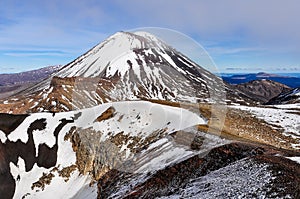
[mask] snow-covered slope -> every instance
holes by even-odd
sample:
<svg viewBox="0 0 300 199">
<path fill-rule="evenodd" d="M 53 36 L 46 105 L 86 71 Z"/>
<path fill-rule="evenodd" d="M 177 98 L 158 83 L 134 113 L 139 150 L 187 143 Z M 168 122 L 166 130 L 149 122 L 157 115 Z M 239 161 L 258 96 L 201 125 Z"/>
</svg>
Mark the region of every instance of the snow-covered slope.
<svg viewBox="0 0 300 199">
<path fill-rule="evenodd" d="M 0 114 L 0 159 L 0 196 L 9 199 L 12 195 L 16 198 L 53 198 L 54 193 L 56 198 L 97 198 L 97 186 L 96 181 L 107 172 L 113 169 L 123 169 L 127 172 L 131 171 L 138 172 L 149 172 L 157 169 L 161 166 L 165 166 L 193 155 L 193 151 L 180 145 L 174 145 L 170 139 L 172 133 L 200 124 L 205 124 L 205 120 L 195 114 L 184 109 L 167 106 L 141 101 L 134 102 L 122 102 L 108 103 L 95 107 L 78 111 L 53 114 L 49 113 L 37 113 L 29 115 L 16 115 Z M 163 165 L 157 165 L 159 161 Z"/>
<path fill-rule="evenodd" d="M 233 143 L 213 148 L 208 154 L 204 156 L 195 155 L 181 162 L 166 167 L 156 172 L 145 175 L 134 175 L 118 171 L 110 172 L 98 182 L 100 198 L 119 199 L 124 198 L 128 199 L 151 198 L 171 199 L 190 198 L 206 198 L 210 199 L 221 198 L 297 198 L 300 191 L 298 184 L 300 180 L 297 176 L 300 174 L 300 165 L 288 159 L 296 160 L 300 157 L 291 157 L 292 154 L 283 154 L 288 151 L 283 152 L 279 150 L 265 146 L 249 145 L 242 143 Z"/>
<path fill-rule="evenodd" d="M 157 50 L 161 57 L 166 57 L 166 51 L 172 51 L 175 50 L 165 44 L 154 36 L 148 33 L 137 33 L 135 34 L 127 32 L 118 32 L 96 46 L 86 53 L 64 67 L 58 74 L 61 77 L 73 77 L 75 76 L 92 77 L 102 76 L 106 77 L 113 76 L 115 72 L 122 76 L 129 70 L 129 64 L 126 64 L 127 60 L 132 61 L 133 66 L 140 65 L 137 61 L 142 59 L 141 55 L 133 51 L 136 50 L 144 50 L 147 57 L 150 54 L 154 55 L 154 51 L 153 53 L 152 50 Z M 113 62 L 119 60 L 120 57 L 126 60 L 121 59 L 119 65 Z M 135 71 L 137 76 L 139 71 Z M 111 65 L 110 69 L 107 68 Z"/>
</svg>

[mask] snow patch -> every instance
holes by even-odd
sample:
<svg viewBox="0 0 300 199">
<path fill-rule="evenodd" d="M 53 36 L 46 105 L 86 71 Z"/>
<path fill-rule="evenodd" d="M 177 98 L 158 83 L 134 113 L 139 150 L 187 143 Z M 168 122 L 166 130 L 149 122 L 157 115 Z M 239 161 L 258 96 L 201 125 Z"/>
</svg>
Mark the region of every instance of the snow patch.
<svg viewBox="0 0 300 199">
<path fill-rule="evenodd" d="M 285 157 L 296 162 L 299 164 L 300 164 L 300 157 Z"/>
<path fill-rule="evenodd" d="M 5 143 L 7 139 L 6 134 L 2 131 L 0 129 L 0 139 L 2 143 Z"/>
</svg>

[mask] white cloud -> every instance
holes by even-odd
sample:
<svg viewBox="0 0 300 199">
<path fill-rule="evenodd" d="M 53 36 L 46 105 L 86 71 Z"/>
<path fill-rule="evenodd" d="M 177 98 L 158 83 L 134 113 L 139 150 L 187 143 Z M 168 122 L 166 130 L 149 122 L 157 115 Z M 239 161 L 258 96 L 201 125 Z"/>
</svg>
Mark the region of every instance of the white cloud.
<svg viewBox="0 0 300 199">
<path fill-rule="evenodd" d="M 212 48 L 208 48 L 208 51 L 213 54 L 217 55 L 220 54 L 224 55 L 227 54 L 235 54 L 248 52 L 257 52 L 259 53 L 268 51 L 269 50 L 265 48 L 251 47 L 253 48 L 249 47 L 233 48 L 218 47 L 214 47 Z"/>
<path fill-rule="evenodd" d="M 65 53 L 51 52 L 11 52 L 9 53 L 5 53 L 3 54 L 7 56 L 20 57 L 27 57 L 44 56 L 66 56 L 66 54 Z"/>
</svg>

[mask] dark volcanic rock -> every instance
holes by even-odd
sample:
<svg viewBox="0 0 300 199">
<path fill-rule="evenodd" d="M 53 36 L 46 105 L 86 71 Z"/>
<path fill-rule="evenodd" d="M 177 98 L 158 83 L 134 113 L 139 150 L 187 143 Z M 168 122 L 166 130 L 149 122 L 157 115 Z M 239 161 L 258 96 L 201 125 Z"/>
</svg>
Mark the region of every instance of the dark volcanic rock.
<svg viewBox="0 0 300 199">
<path fill-rule="evenodd" d="M 55 166 L 57 161 L 58 139 L 58 135 L 62 128 L 67 124 L 73 122 L 73 120 L 62 119 L 59 123 L 55 129 L 54 134 L 56 141 L 55 145 L 51 148 L 44 144 L 40 144 L 38 150 L 38 154 L 36 157 L 36 149 L 33 137 L 33 133 L 40 133 L 35 130 L 44 130 L 46 127 L 46 119 L 41 119 L 33 120 L 28 128 L 23 130 L 27 132 L 28 140 L 24 143 L 19 139 L 15 142 L 8 139 L 4 142 L 0 141 L 0 194 L 1 198 L 12 198 L 14 194 L 15 190 L 15 181 L 11 173 L 10 168 L 10 163 L 17 165 L 19 157 L 23 159 L 25 163 L 25 171 L 27 172 L 31 170 L 36 163 L 40 167 L 49 168 Z M 8 135 L 19 126 L 25 120 L 28 115 L 18 115 L 0 114 L 0 130 L 4 132 L 7 136 Z"/>
<path fill-rule="evenodd" d="M 98 181 L 99 194 L 98 198 L 153 198 L 158 197 L 173 198 L 224 198 L 233 197 L 256 198 L 260 196 L 268 198 L 275 197 L 283 198 L 289 196 L 293 198 L 299 198 L 300 190 L 300 180 L 299 176 L 300 168 L 299 164 L 283 157 L 278 156 L 274 156 L 275 154 L 286 155 L 295 155 L 288 152 L 264 146 L 260 146 L 238 143 L 233 143 L 212 149 L 206 156 L 202 158 L 196 155 L 179 163 L 158 171 L 153 174 L 149 173 L 146 177 L 137 176 L 115 170 L 109 172 Z M 125 187 L 128 188 L 126 192 L 119 191 Z"/>
<path fill-rule="evenodd" d="M 0 114 L 0 130 L 1 130 L 7 135 L 13 131 L 25 120 L 28 115 L 16 115 L 8 114 L 2 113 L 4 114 Z"/>
<path fill-rule="evenodd" d="M 254 157 L 254 161 L 255 160 L 261 164 L 262 163 L 269 165 L 269 169 L 273 177 L 271 180 L 271 186 L 269 187 L 268 196 L 273 197 L 285 198 L 288 194 L 291 198 L 300 198 L 300 165 L 295 162 L 286 158 L 278 156 L 273 156 L 264 155 L 260 156 Z"/>
</svg>

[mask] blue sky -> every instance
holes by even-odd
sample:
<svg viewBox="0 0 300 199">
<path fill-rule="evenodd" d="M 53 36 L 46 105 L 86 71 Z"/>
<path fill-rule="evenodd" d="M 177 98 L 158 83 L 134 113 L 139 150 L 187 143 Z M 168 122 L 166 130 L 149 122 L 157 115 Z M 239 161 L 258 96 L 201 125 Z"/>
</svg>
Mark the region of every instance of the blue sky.
<svg viewBox="0 0 300 199">
<path fill-rule="evenodd" d="M 113 0 L 109 1 L 93 0 L 78 1 L 64 0 L 41 1 L 33 0 L 0 0 L 0 73 L 6 73 L 22 71 L 38 68 L 49 65 L 66 64 L 109 36 L 118 31 L 144 27 L 159 27 L 173 29 L 183 33 L 194 39 L 205 48 L 212 58 L 221 72 L 256 72 L 260 71 L 275 72 L 300 72 L 300 14 L 299 10 L 300 4 L 297 0 L 280 1 L 276 0 L 253 0 L 249 1 L 233 0 L 222 1 L 218 0 L 166 0 L 162 1 L 156 0 L 147 1 L 139 0 Z"/>
</svg>

